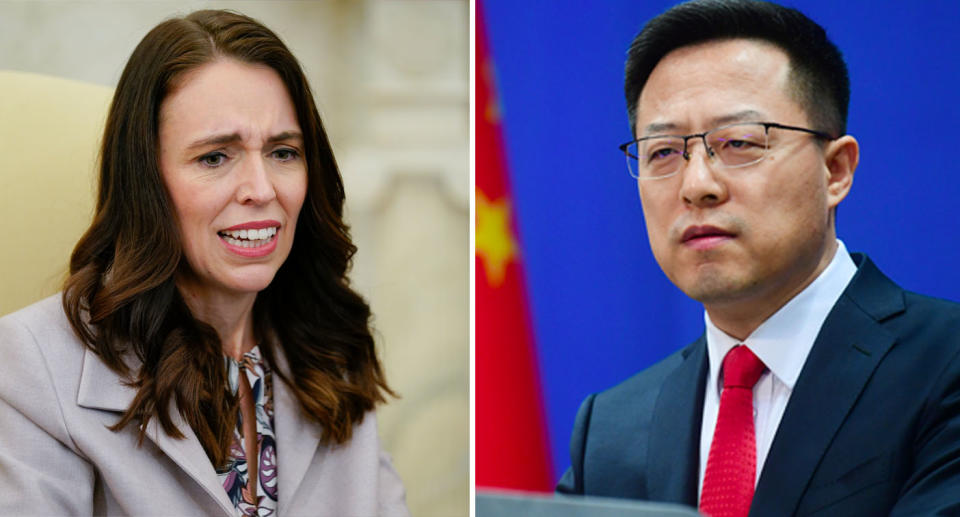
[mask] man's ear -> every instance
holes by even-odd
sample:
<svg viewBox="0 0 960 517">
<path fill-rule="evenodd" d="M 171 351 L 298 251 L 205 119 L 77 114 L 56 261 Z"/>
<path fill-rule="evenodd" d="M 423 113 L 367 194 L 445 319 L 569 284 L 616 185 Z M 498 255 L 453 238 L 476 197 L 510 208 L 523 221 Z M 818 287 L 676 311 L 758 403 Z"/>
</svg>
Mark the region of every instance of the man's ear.
<svg viewBox="0 0 960 517">
<path fill-rule="evenodd" d="M 852 186 L 854 173 L 859 162 L 859 145 L 855 138 L 849 135 L 845 135 L 827 143 L 824 150 L 825 163 L 828 174 L 827 181 L 827 196 L 828 206 L 833 210 L 846 197 Z"/>
</svg>

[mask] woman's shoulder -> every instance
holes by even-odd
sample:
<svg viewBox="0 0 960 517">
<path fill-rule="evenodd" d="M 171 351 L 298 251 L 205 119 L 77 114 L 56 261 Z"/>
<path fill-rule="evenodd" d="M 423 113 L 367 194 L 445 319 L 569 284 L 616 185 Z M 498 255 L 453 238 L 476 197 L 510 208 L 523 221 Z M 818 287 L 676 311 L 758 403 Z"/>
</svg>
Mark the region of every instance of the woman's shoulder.
<svg viewBox="0 0 960 517">
<path fill-rule="evenodd" d="M 85 348 L 69 324 L 58 294 L 0 318 L 0 357 L 5 358 L 0 368 L 0 392 L 0 396 L 7 396 L 13 393 L 36 393 L 52 389 L 63 396 L 75 391 L 78 384 L 84 360 Z"/>
<path fill-rule="evenodd" d="M 24 308 L 0 318 L 0 350 L 8 351 L 12 347 L 22 347 L 32 344 L 39 347 L 45 356 L 65 357 L 82 355 L 84 348 L 69 323 L 61 301 L 61 295 L 58 293 Z"/>
<path fill-rule="evenodd" d="M 38 323 L 49 324 L 57 320 L 62 320 L 63 324 L 69 326 L 62 304 L 62 293 L 57 293 L 6 315 L 0 317 L 0 324 L 13 322 L 30 323 Z"/>
</svg>

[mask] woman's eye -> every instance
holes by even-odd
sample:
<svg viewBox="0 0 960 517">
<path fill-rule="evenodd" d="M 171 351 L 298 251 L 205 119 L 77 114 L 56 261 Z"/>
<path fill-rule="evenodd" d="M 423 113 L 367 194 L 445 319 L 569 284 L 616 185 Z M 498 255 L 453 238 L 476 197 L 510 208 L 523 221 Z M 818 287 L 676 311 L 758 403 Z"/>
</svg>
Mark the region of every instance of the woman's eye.
<svg viewBox="0 0 960 517">
<path fill-rule="evenodd" d="M 209 167 L 218 167 L 222 165 L 226 159 L 226 155 L 221 152 L 214 152 L 204 155 L 199 158 L 199 162 L 203 165 Z"/>
<path fill-rule="evenodd" d="M 296 159 L 298 155 L 297 151 L 290 149 L 283 148 L 272 151 L 274 158 L 280 161 L 288 161 Z"/>
</svg>

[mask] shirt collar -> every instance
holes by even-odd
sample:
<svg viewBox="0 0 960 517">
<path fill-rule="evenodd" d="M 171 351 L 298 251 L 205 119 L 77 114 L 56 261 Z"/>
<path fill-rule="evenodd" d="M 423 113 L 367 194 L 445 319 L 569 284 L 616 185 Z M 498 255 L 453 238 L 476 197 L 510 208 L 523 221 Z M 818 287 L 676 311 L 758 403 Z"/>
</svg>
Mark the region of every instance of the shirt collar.
<svg viewBox="0 0 960 517">
<path fill-rule="evenodd" d="M 856 265 L 850 257 L 842 241 L 838 239 L 836 252 L 825 270 L 809 285 L 766 320 L 743 341 L 731 337 L 713 324 L 708 314 L 704 310 L 709 366 L 709 385 L 719 389 L 719 366 L 728 351 L 742 342 L 756 355 L 779 380 L 792 390 L 807 357 L 826 318 L 856 272 Z"/>
<path fill-rule="evenodd" d="M 228 385 L 232 394 L 237 394 L 239 389 L 239 376 L 241 370 L 245 370 L 249 376 L 251 370 L 266 370 L 266 366 L 259 349 L 259 345 L 255 345 L 251 350 L 243 354 L 239 362 L 228 355 L 224 353 L 224 361 L 227 369 Z M 253 375 L 260 376 L 255 371 Z"/>
</svg>

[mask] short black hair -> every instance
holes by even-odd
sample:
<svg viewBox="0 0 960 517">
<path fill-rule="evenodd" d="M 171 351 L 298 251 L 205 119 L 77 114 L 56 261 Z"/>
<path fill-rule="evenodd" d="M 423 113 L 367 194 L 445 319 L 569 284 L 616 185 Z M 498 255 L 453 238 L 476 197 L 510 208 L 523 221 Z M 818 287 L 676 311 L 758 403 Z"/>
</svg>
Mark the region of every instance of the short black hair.
<svg viewBox="0 0 960 517">
<path fill-rule="evenodd" d="M 848 71 L 840 51 L 828 38 L 824 29 L 798 10 L 763 1 L 745 0 L 693 0 L 675 6 L 649 21 L 634 39 L 627 53 L 625 69 L 625 94 L 632 135 L 636 129 L 637 106 L 640 94 L 653 70 L 662 58 L 678 48 L 716 40 L 739 38 L 763 40 L 781 48 L 790 58 L 790 93 L 804 109 L 814 128 L 838 136 L 845 134 L 850 92 Z"/>
</svg>

